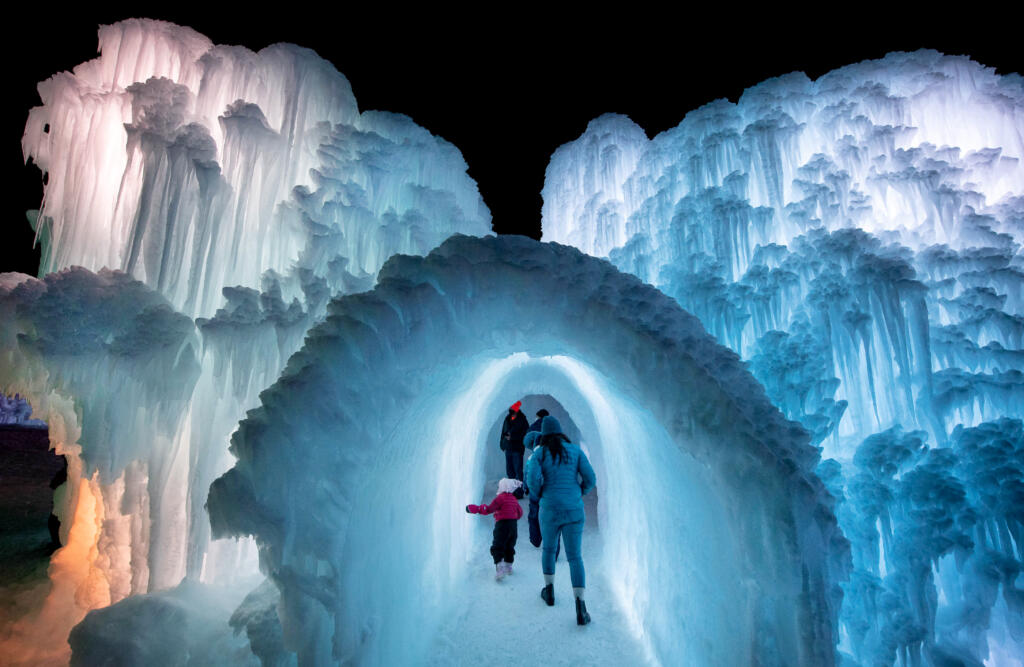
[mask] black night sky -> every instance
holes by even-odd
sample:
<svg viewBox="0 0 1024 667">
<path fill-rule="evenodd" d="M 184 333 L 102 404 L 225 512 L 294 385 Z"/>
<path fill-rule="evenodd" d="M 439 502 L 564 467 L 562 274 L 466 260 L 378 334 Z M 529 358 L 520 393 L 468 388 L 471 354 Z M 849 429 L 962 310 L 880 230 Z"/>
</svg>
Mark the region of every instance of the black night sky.
<svg viewBox="0 0 1024 667">
<path fill-rule="evenodd" d="M 620 4 L 616 14 L 584 19 L 582 15 L 528 12 L 518 8 L 436 12 L 440 10 L 377 9 L 373 14 L 347 10 L 326 17 L 287 7 L 292 13 L 272 15 L 254 5 L 236 5 L 241 15 L 218 10 L 110 10 L 81 7 L 69 13 L 38 2 L 21 22 L 21 31 L 4 41 L 4 60 L 10 72 L 0 140 L 6 194 L 2 211 L 6 230 L 0 268 L 36 274 L 38 259 L 23 211 L 38 207 L 42 192 L 40 171 L 22 164 L 20 138 L 29 108 L 39 103 L 35 83 L 95 56 L 97 25 L 139 15 L 188 25 L 220 44 L 240 44 L 256 50 L 275 42 L 292 42 L 316 50 L 349 79 L 361 110 L 379 109 L 403 113 L 460 148 L 493 216 L 494 231 L 540 237 L 541 188 L 548 158 L 557 147 L 580 136 L 590 119 L 605 112 L 623 112 L 647 130 L 649 136 L 679 124 L 686 112 L 720 97 L 735 101 L 744 89 L 766 78 L 800 70 L 813 78 L 842 65 L 881 56 L 890 51 L 932 48 L 951 54 L 965 54 L 1003 73 L 1024 72 L 1024 53 L 1019 46 L 1019 17 L 986 15 L 977 21 L 961 16 L 883 16 L 878 6 L 849 6 L 850 16 L 840 20 L 834 7 L 826 17 L 820 8 L 797 14 L 795 8 L 754 14 L 733 7 L 718 15 L 671 14 Z"/>
</svg>

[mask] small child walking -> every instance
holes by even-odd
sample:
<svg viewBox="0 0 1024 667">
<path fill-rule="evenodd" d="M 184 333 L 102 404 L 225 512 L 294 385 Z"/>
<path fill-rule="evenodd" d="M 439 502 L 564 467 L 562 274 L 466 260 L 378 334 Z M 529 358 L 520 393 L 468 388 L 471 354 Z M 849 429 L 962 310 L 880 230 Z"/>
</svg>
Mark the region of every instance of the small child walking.
<svg viewBox="0 0 1024 667">
<path fill-rule="evenodd" d="M 494 561 L 496 570 L 495 578 L 499 581 L 512 572 L 517 536 L 517 522 L 522 516 L 523 512 L 518 500 L 513 494 L 522 484 L 520 480 L 505 478 L 498 482 L 498 494 L 490 504 L 466 505 L 467 513 L 486 515 L 494 513 L 495 522 L 492 545 L 490 551 Z"/>
</svg>

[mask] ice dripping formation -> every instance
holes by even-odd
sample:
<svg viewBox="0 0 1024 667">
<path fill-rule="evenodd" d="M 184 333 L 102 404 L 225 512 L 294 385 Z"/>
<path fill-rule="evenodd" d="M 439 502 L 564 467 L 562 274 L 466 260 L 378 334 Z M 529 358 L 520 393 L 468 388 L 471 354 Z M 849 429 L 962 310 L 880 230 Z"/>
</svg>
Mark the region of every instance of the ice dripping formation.
<svg viewBox="0 0 1024 667">
<path fill-rule="evenodd" d="M 217 46 L 190 29 L 159 22 L 132 20 L 100 28 L 100 57 L 39 84 L 43 104 L 31 111 L 23 140 L 24 154 L 49 176 L 36 232 L 44 248 L 41 274 L 76 266 L 124 270 L 164 295 L 176 309 L 191 316 L 211 317 L 221 305 L 225 286 L 260 290 L 267 280 L 280 284 L 286 304 L 326 280 L 335 286 L 367 286 L 385 259 L 395 252 L 424 253 L 450 232 L 486 232 L 490 216 L 458 150 L 398 114 L 359 111 L 347 80 L 311 50 L 281 43 L 254 53 L 242 47 Z"/>
<path fill-rule="evenodd" d="M 770 80 L 747 90 L 736 104 L 718 100 L 688 114 L 678 126 L 652 138 L 626 117 L 607 114 L 592 121 L 582 137 L 553 154 L 545 178 L 543 219 L 545 239 L 576 245 L 659 287 L 697 317 L 717 339 L 737 352 L 785 415 L 804 424 L 824 453 L 819 473 L 834 495 L 841 528 L 851 542 L 854 570 L 844 587 L 839 649 L 860 664 L 1019 664 L 1024 651 L 1024 594 L 1018 582 L 1024 546 L 1024 443 L 1021 422 L 1024 399 L 1024 255 L 1024 80 L 1017 74 L 1000 75 L 968 59 L 920 50 L 844 67 L 813 81 L 798 73 Z"/>
<path fill-rule="evenodd" d="M 395 253 L 425 253 L 453 233 L 486 234 L 490 217 L 457 149 L 398 114 L 359 111 L 347 80 L 313 51 L 279 44 L 258 52 L 216 45 L 190 29 L 150 20 L 130 20 L 100 28 L 100 57 L 39 84 L 42 105 L 31 111 L 23 140 L 24 154 L 47 174 L 44 200 L 34 223 L 44 250 L 39 279 L 5 273 L 0 281 L 4 328 L 0 384 L 9 394 L 19 392 L 48 424 L 55 449 L 69 458 L 69 481 L 57 494 L 65 547 L 53 558 L 48 596 L 5 634 L 2 650 L 11 660 L 67 662 L 67 632 L 88 610 L 183 581 L 229 584 L 258 573 L 252 540 L 211 540 L 205 505 L 209 484 L 234 461 L 227 447 L 231 431 L 276 377 L 333 295 L 368 288 L 385 259 Z"/>
<path fill-rule="evenodd" d="M 69 482 L 58 494 L 65 547 L 54 556 L 46 595 L 1 636 L 3 654 L 24 663 L 67 662 L 67 635 L 77 660 L 116 655 L 140 665 L 212 655 L 238 663 L 409 662 L 431 649 L 428 630 L 446 612 L 475 535 L 450 513 L 479 481 L 478 443 L 463 434 L 485 432 L 508 394 L 555 394 L 594 441 L 607 535 L 603 564 L 616 572 L 615 600 L 650 659 L 673 665 L 692 655 L 709 664 L 830 664 L 837 649 L 858 664 L 1007 663 L 1021 655 L 1022 426 L 1019 419 L 1021 365 L 1022 83 L 965 59 L 919 51 L 840 69 L 814 82 L 793 74 L 690 113 L 679 127 L 652 139 L 625 117 L 604 116 L 552 157 L 544 189 L 544 236 L 613 262 L 676 299 L 571 248 L 511 238 L 485 238 L 490 217 L 457 149 L 396 114 L 359 111 L 346 79 L 311 51 L 284 44 L 254 52 L 215 44 L 190 29 L 135 19 L 100 29 L 100 57 L 44 82 L 25 129 L 24 151 L 49 177 L 35 225 L 44 249 L 40 277 L 0 275 L 0 390 L 24 395 L 69 463 Z M 390 505 L 396 484 L 437 488 L 436 474 L 445 480 L 423 522 L 415 525 Z M 686 497 L 680 508 L 645 513 L 669 489 Z M 384 577 L 348 567 L 370 553 Z M 395 536 L 382 551 L 369 534 L 382 524 Z M 424 466 L 398 466 L 415 444 Z M 432 395 L 456 397 L 440 414 Z"/>
</svg>

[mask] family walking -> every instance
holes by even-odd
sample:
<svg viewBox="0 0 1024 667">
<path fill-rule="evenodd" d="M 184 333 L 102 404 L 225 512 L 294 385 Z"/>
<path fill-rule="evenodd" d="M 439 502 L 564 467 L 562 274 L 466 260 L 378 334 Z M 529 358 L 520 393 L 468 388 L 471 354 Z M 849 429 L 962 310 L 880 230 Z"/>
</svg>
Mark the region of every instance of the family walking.
<svg viewBox="0 0 1024 667">
<path fill-rule="evenodd" d="M 542 548 L 542 569 L 544 584 L 540 596 L 549 607 L 555 605 L 554 582 L 556 555 L 560 541 L 564 544 L 570 571 L 578 625 L 585 625 L 591 621 L 584 602 L 585 573 L 581 550 L 583 529 L 585 520 L 583 496 L 596 486 L 596 475 L 585 453 L 563 433 L 560 422 L 544 410 L 539 411 L 533 425 L 526 427 L 526 417 L 520 412 L 521 401 L 511 406 L 503 425 L 500 445 L 506 456 L 506 478 L 499 482 L 497 495 L 491 503 L 484 505 L 467 505 L 466 512 L 495 515 L 494 539 L 490 551 L 496 567 L 496 579 L 500 580 L 512 572 L 518 530 L 517 523 L 523 512 L 518 500 L 525 493 L 530 495 L 531 543 Z M 523 484 L 523 461 L 526 447 L 533 448 L 533 454 L 525 466 L 525 491 Z M 540 540 L 534 540 L 534 519 L 539 526 Z"/>
</svg>

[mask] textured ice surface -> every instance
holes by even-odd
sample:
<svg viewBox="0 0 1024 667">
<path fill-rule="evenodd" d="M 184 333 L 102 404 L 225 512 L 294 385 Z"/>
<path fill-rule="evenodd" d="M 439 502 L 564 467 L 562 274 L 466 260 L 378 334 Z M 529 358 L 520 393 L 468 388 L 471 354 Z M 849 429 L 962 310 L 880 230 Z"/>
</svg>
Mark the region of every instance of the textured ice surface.
<svg viewBox="0 0 1024 667">
<path fill-rule="evenodd" d="M 163 297 L 123 273 L 75 268 L 39 280 L 27 277 L 10 290 L 0 287 L 0 347 L 3 351 L 0 386 L 17 388 L 49 426 L 50 445 L 69 462 L 67 481 L 56 491 L 54 512 L 61 521 L 61 544 L 51 561 L 51 591 L 31 616 L 6 629 L 2 649 L 11 664 L 67 661 L 67 647 L 61 639 L 88 609 L 105 606 L 127 595 L 177 584 L 184 574 L 187 549 L 192 537 L 186 527 L 189 496 L 203 488 L 202 472 L 188 476 L 188 451 L 183 442 L 189 400 L 199 372 L 197 335 L 191 319 L 174 311 Z"/>
<path fill-rule="evenodd" d="M 210 482 L 232 464 L 227 438 L 264 388 L 272 384 L 310 326 L 322 318 L 331 295 L 369 288 L 385 259 L 395 253 L 426 253 L 452 233 L 487 234 L 490 217 L 457 149 L 399 114 L 359 111 L 346 78 L 309 49 L 277 44 L 256 53 L 240 47 L 218 46 L 192 30 L 157 21 L 130 20 L 99 29 L 99 57 L 39 84 L 42 105 L 31 111 L 23 139 L 24 155 L 46 173 L 44 201 L 34 220 L 43 251 L 40 280 L 6 273 L 0 279 L 1 392 L 20 392 L 48 423 L 57 452 L 69 454 L 69 481 L 57 494 L 66 547 L 53 557 L 53 591 L 33 616 L 0 628 L 0 650 L 11 662 L 67 661 L 66 632 L 88 611 L 131 596 L 174 587 L 183 580 L 227 583 L 257 571 L 252 541 L 212 541 L 204 505 Z"/>
<path fill-rule="evenodd" d="M 71 633 L 68 640 L 72 650 L 71 665 L 86 667 L 94 665 L 245 665 L 255 667 L 261 664 L 251 649 L 249 638 L 231 633 L 227 620 L 241 600 L 238 587 L 224 588 L 214 585 L 207 586 L 186 580 L 175 588 L 147 595 L 130 597 L 116 605 L 91 612 Z"/>
<path fill-rule="evenodd" d="M 546 174 L 543 216 L 544 239 L 565 242 L 603 257 L 666 292 L 699 318 L 716 338 L 740 354 L 786 416 L 801 421 L 829 458 L 820 471 L 837 497 L 841 527 L 852 542 L 855 568 L 842 609 L 842 648 L 863 664 L 945 664 L 954 661 L 1022 664 L 1024 634 L 1019 573 L 1024 566 L 1020 429 L 1024 394 L 1024 83 L 1017 73 L 1003 76 L 968 59 L 923 50 L 847 66 L 812 81 L 797 72 L 747 89 L 736 104 L 721 100 L 689 113 L 678 126 L 651 138 L 624 116 L 608 115 L 593 120 L 582 137 L 554 152 Z"/>
<path fill-rule="evenodd" d="M 8 663 L 66 663 L 68 631 L 93 608 L 72 638 L 79 661 L 116 656 L 132 662 L 208 661 L 214 655 L 273 664 L 349 662 L 392 664 L 460 657 L 444 640 L 480 626 L 459 620 L 475 590 L 488 529 L 460 511 L 484 489 L 484 440 L 509 403 L 532 394 L 558 397 L 590 450 L 599 476 L 598 535 L 587 538 L 596 609 L 636 642 L 621 655 L 672 664 L 829 664 L 839 649 L 858 663 L 1006 664 L 1022 655 L 1022 401 L 1024 276 L 1019 244 L 1024 216 L 1021 79 L 932 52 L 897 54 L 837 70 L 814 82 L 796 74 L 760 84 L 734 103 L 714 102 L 654 139 L 623 116 L 604 116 L 553 156 L 545 185 L 544 232 L 655 284 L 677 301 L 571 248 L 516 239 L 455 237 L 424 259 L 393 254 L 423 255 L 453 233 L 485 234 L 490 217 L 458 151 L 401 115 L 359 111 L 346 79 L 308 49 L 279 44 L 254 53 L 163 22 L 130 20 L 100 30 L 100 57 L 42 83 L 23 138 L 24 155 L 47 173 L 46 196 L 33 220 L 44 249 L 40 278 L 0 274 L 0 391 L 26 397 L 69 463 L 68 482 L 55 495 L 65 546 L 52 558 L 49 593 L 27 617 L 0 624 L 0 652 Z M 220 536 L 257 536 L 265 582 L 254 589 L 255 542 Z"/>
<path fill-rule="evenodd" d="M 272 45 L 256 53 L 242 47 L 216 45 L 190 29 L 162 22 L 132 19 L 99 29 L 99 57 L 39 84 L 42 105 L 31 110 L 22 143 L 24 154 L 49 176 L 35 231 L 43 245 L 42 273 L 73 267 L 122 269 L 164 294 L 179 311 L 209 317 L 222 303 L 221 289 L 233 285 L 259 290 L 268 271 L 286 281 L 285 300 L 301 295 L 307 279 L 329 280 L 333 284 L 370 278 L 393 252 L 425 253 L 451 232 L 478 233 L 489 230 L 489 214 L 458 150 L 402 116 L 380 112 L 359 113 L 347 79 L 312 51 L 289 44 Z"/>
<path fill-rule="evenodd" d="M 667 664 L 749 664 L 757 659 L 797 665 L 832 662 L 838 587 L 848 552 L 833 520 L 824 488 L 812 472 L 818 457 L 801 428 L 785 420 L 734 356 L 666 296 L 601 261 L 567 247 L 515 237 L 454 237 L 425 258 L 396 256 L 386 264 L 374 291 L 333 300 L 326 321 L 314 328 L 277 383 L 261 395 L 262 405 L 242 422 L 231 443 L 239 463 L 212 485 L 208 505 L 215 534 L 256 535 L 265 568 L 280 589 L 284 643 L 305 663 L 409 664 L 423 661 L 443 620 L 462 608 L 470 562 L 479 562 L 489 536 L 462 509 L 483 490 L 483 454 L 494 418 L 520 397 L 541 393 L 556 396 L 584 435 L 599 477 L 602 554 L 590 554 L 591 577 L 600 578 L 646 657 Z M 542 607 L 532 587 L 525 598 L 509 598 L 510 613 Z M 497 620 L 494 646 L 506 646 Z"/>
</svg>

